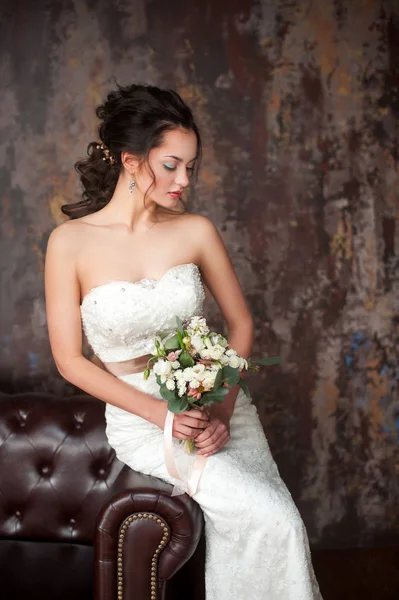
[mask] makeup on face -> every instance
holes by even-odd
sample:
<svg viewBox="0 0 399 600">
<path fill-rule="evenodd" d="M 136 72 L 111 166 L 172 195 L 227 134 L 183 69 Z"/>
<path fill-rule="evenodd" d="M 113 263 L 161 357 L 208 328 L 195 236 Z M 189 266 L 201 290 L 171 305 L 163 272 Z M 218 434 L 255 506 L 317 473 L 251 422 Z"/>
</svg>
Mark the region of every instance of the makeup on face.
<svg viewBox="0 0 399 600">
<path fill-rule="evenodd" d="M 163 164 L 166 170 L 171 171 L 176 171 L 177 167 L 175 163 L 168 161 L 167 163 L 166 160 Z M 196 157 L 195 157 L 190 160 L 189 160 L 187 164 L 186 169 L 190 174 L 191 175 L 193 173 L 194 169 L 194 164 L 190 165 L 190 163 L 194 163 Z M 183 159 L 177 156 L 171 155 L 167 155 L 166 158 L 171 158 L 178 162 L 178 163 L 182 163 Z"/>
</svg>

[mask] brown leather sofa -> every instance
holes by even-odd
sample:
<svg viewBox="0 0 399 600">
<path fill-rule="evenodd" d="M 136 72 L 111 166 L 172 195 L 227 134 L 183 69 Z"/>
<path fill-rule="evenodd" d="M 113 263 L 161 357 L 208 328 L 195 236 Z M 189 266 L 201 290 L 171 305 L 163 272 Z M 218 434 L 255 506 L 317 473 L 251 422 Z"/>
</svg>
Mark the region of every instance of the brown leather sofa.
<svg viewBox="0 0 399 600">
<path fill-rule="evenodd" d="M 12 395 L 0 394 L 0 595 L 5 600 L 159 600 L 203 600 L 205 547 L 203 515 L 198 505 L 187 494 L 171 497 L 172 486 L 158 479 L 134 472 L 117 460 L 105 437 L 103 403 L 86 395 L 65 398 L 35 393 Z"/>
</svg>

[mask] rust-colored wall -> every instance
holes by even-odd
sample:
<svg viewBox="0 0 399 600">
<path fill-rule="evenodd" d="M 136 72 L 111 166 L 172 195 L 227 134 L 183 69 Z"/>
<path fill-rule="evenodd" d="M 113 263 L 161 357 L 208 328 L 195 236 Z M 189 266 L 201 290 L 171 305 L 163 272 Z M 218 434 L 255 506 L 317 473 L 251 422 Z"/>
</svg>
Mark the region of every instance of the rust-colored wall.
<svg viewBox="0 0 399 600">
<path fill-rule="evenodd" d="M 399 286 L 398 261 L 399 3 L 381 0 L 168 0 L 104 0 L 24 1 L 3 2 L 0 64 L 3 95 L 0 105 L 1 150 L 1 378 L 6 389 L 74 390 L 60 379 L 54 366 L 47 337 L 43 288 L 44 255 L 49 231 L 62 220 L 60 204 L 77 199 L 79 189 L 72 165 L 95 135 L 96 121 L 93 108 L 113 84 L 114 76 L 120 83 L 148 82 L 177 89 L 193 108 L 204 134 L 205 156 L 201 179 L 192 198 L 192 209 L 209 216 L 221 230 L 257 322 L 256 354 L 281 353 L 283 365 L 251 381 L 255 401 L 279 467 L 304 517 L 314 546 L 388 543 L 399 540 L 398 493 L 399 432 L 398 373 Z M 216 326 L 220 322 L 211 302 L 207 308 Z"/>
</svg>

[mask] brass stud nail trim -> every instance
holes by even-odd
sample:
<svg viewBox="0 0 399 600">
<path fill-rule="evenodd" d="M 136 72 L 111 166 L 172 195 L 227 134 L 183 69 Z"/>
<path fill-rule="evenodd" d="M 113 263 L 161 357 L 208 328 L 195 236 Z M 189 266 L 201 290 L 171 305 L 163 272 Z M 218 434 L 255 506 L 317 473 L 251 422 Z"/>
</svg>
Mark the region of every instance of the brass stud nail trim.
<svg viewBox="0 0 399 600">
<path fill-rule="evenodd" d="M 117 596 L 118 600 L 123 600 L 123 547 L 124 539 L 128 528 L 136 519 L 150 519 L 161 525 L 163 532 L 163 536 L 151 560 L 151 578 L 150 582 L 151 594 L 151 600 L 156 600 L 156 584 L 157 580 L 156 576 L 158 555 L 163 549 L 170 535 L 168 527 L 164 521 L 154 515 L 146 513 L 138 513 L 137 515 L 133 515 L 125 519 L 120 529 L 118 540 L 118 547 L 117 562 L 118 566 L 117 571 Z"/>
</svg>

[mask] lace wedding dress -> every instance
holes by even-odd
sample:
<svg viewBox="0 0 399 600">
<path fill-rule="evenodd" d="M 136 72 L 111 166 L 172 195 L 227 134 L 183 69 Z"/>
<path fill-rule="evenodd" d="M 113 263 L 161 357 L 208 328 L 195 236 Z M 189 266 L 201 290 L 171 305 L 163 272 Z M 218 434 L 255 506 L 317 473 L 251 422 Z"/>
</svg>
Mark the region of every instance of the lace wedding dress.
<svg viewBox="0 0 399 600">
<path fill-rule="evenodd" d="M 306 530 L 290 494 L 282 480 L 272 456 L 255 405 L 240 389 L 230 425 L 231 438 L 224 448 L 208 458 L 197 489 L 193 497 L 201 505 L 205 518 L 206 552 L 206 600 L 322 600 L 312 567 Z M 153 336 L 157 331 L 175 327 L 175 314 L 183 320 L 202 313 L 204 294 L 199 267 L 190 263 L 175 266 L 168 270 L 160 280 L 144 279 L 138 282 L 112 281 L 94 288 L 84 297 L 81 306 L 82 323 L 90 345 L 103 363 L 122 361 L 148 354 L 152 346 Z M 161 478 L 167 482 L 181 486 L 181 481 L 170 476 L 165 468 L 162 430 L 142 418 L 107 403 L 106 408 L 106 434 L 119 459 L 135 470 Z M 145 381 L 142 372 L 118 377 L 122 380 L 160 399 L 153 372 Z M 174 439 L 174 453 L 179 472 L 185 478 L 193 460 Z"/>
</svg>

